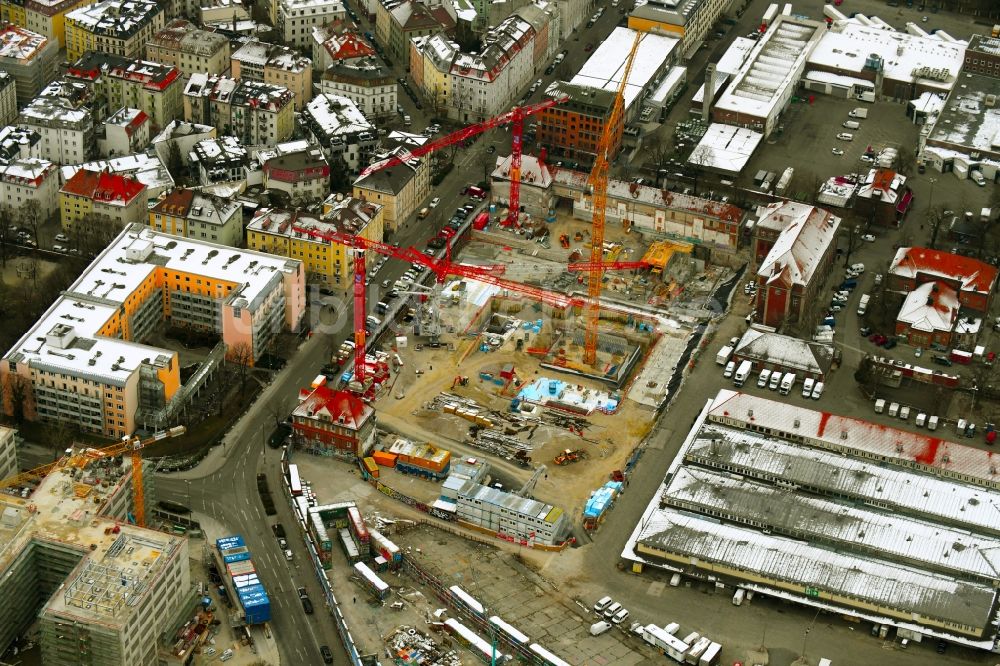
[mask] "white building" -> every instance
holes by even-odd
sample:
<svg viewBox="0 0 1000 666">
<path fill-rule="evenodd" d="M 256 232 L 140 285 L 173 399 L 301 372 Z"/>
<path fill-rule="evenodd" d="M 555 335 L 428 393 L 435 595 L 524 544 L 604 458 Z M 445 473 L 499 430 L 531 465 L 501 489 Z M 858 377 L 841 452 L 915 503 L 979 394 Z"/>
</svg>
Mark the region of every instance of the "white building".
<svg viewBox="0 0 1000 666">
<path fill-rule="evenodd" d="M 208 139 L 197 142 L 188 156 L 189 163 L 197 175 L 201 184 L 205 186 L 217 183 L 245 181 L 247 177 L 247 168 L 249 164 L 248 153 L 235 137 L 229 136 L 224 136 L 218 139 Z"/>
<path fill-rule="evenodd" d="M 329 161 L 343 160 L 348 169 L 355 172 L 366 166 L 377 144 L 377 130 L 365 117 L 355 103 L 346 97 L 328 94 L 320 94 L 309 102 L 302 114 L 301 121 L 313 138 L 323 149 Z"/>
<path fill-rule="evenodd" d="M 309 47 L 313 28 L 325 25 L 335 20 L 344 18 L 346 14 L 343 4 L 338 0 L 279 0 L 276 28 L 283 37 L 284 43 L 298 47 Z"/>
<path fill-rule="evenodd" d="M 0 200 L 3 204 L 11 207 L 16 213 L 27 201 L 36 201 L 44 220 L 58 211 L 59 175 L 59 170 L 55 164 L 47 160 L 33 157 L 14 159 L 0 167 Z"/>
<path fill-rule="evenodd" d="M 561 508 L 500 490 L 469 480 L 462 485 L 457 494 L 456 511 L 458 519 L 495 534 L 503 535 L 532 544 L 554 545 L 562 542 L 569 534 L 571 527 L 568 517 Z"/>
<path fill-rule="evenodd" d="M 397 92 L 397 82 L 391 70 L 387 68 L 377 58 L 365 58 L 349 62 L 337 62 L 326 69 L 320 82 L 320 92 L 346 97 L 352 101 L 367 118 L 385 118 L 395 114 L 398 101 Z"/>
<path fill-rule="evenodd" d="M 126 155 L 74 165 L 65 165 L 60 168 L 61 179 L 63 183 L 71 179 L 76 172 L 81 169 L 92 171 L 105 171 L 109 173 L 132 177 L 141 184 L 146 186 L 146 195 L 151 201 L 174 186 L 173 178 L 163 162 L 154 152 L 140 152 Z"/>
<path fill-rule="evenodd" d="M 150 134 L 150 121 L 148 115 L 138 109 L 122 107 L 100 124 L 97 130 L 97 152 L 103 157 L 111 157 L 129 154 L 142 150 L 149 144 Z"/>
<path fill-rule="evenodd" d="M 218 130 L 214 126 L 198 124 L 180 120 L 174 120 L 169 123 L 159 134 L 152 139 L 152 146 L 160 160 L 166 163 L 169 157 L 172 145 L 177 145 L 179 153 L 183 159 L 193 148 L 196 143 L 202 140 L 215 138 Z"/>
<path fill-rule="evenodd" d="M 40 153 L 43 158 L 61 164 L 70 164 L 82 162 L 91 158 L 95 150 L 95 130 L 92 110 L 93 96 L 89 89 L 83 84 L 60 81 L 54 81 L 45 88 L 42 93 L 22 110 L 18 123 L 34 130 L 41 135 Z"/>
</svg>

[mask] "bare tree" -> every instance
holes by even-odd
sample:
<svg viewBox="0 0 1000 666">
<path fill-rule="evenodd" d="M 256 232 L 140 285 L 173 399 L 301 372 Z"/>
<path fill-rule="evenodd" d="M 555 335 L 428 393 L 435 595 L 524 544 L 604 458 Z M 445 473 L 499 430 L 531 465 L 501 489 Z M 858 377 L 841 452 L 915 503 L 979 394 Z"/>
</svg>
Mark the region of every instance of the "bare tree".
<svg viewBox="0 0 1000 666">
<path fill-rule="evenodd" d="M 713 163 L 714 159 L 714 151 L 710 146 L 704 145 L 696 148 L 691 154 L 688 159 L 694 180 L 693 185 L 693 193 L 697 196 L 699 180 L 703 175 L 705 167 Z"/>
<path fill-rule="evenodd" d="M 29 231 L 34 242 L 38 245 L 38 229 L 43 220 L 43 217 L 40 204 L 35 199 L 28 199 L 21 207 L 17 213 L 21 222 Z"/>
<path fill-rule="evenodd" d="M 945 221 L 945 210 L 942 204 L 928 210 L 926 219 L 931 229 L 931 237 L 929 243 L 930 249 L 936 249 L 937 239 L 941 228 Z"/>
<path fill-rule="evenodd" d="M 244 392 L 250 368 L 253 364 L 253 351 L 250 343 L 244 342 L 238 342 L 228 347 L 226 354 L 226 358 L 228 363 L 235 367 L 239 379 L 241 395 Z"/>
<path fill-rule="evenodd" d="M 5 409 L 12 417 L 17 424 L 23 423 L 27 409 L 27 404 L 30 394 L 30 380 L 22 375 L 12 372 L 4 375 L 3 396 L 3 402 Z"/>
<path fill-rule="evenodd" d="M 907 146 L 903 145 L 898 148 L 896 162 L 898 172 L 908 175 L 912 175 L 916 168 L 916 156 L 913 150 Z"/>
<path fill-rule="evenodd" d="M 14 235 L 10 229 L 13 218 L 12 212 L 9 206 L 4 205 L 0 207 L 0 265 L 5 269 L 9 254 L 13 254 L 13 243 L 15 239 Z"/>
</svg>

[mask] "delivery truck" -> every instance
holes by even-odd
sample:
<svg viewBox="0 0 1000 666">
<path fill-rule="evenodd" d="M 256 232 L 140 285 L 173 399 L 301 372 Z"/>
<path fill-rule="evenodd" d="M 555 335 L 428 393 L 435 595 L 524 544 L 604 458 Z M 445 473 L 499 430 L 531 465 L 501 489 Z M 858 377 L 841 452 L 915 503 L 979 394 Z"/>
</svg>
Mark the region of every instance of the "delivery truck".
<svg viewBox="0 0 1000 666">
<path fill-rule="evenodd" d="M 728 345 L 722 347 L 717 354 L 716 361 L 718 365 L 724 365 L 728 362 L 730 357 L 734 351 L 732 346 Z"/>
<path fill-rule="evenodd" d="M 744 384 L 752 369 L 752 363 L 748 360 L 743 360 L 734 376 L 734 383 L 736 387 L 742 387 Z"/>
</svg>

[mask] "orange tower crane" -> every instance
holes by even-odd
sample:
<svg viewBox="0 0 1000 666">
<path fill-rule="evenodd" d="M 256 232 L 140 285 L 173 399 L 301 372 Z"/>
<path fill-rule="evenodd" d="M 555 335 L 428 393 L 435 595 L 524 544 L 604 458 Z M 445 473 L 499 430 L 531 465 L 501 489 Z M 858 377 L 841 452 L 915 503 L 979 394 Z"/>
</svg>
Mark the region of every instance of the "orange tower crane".
<svg viewBox="0 0 1000 666">
<path fill-rule="evenodd" d="M 593 218 L 591 236 L 590 272 L 588 286 L 589 301 L 586 308 L 584 364 L 592 366 L 596 365 L 600 306 L 603 272 L 603 252 L 605 229 L 607 190 L 613 140 L 620 134 L 624 120 L 624 93 L 643 32 L 637 34 L 625 63 L 624 71 L 607 121 L 597 147 L 594 165 L 588 180 L 588 188 L 592 193 Z"/>
<path fill-rule="evenodd" d="M 148 446 L 162 440 L 179 436 L 186 432 L 186 427 L 182 425 L 159 432 L 148 438 L 124 437 L 121 442 L 99 449 L 87 448 L 67 455 L 54 462 L 43 465 L 0 481 L 0 489 L 18 486 L 33 480 L 41 479 L 57 468 L 84 468 L 94 461 L 127 453 L 131 456 L 134 513 L 136 525 L 145 527 L 145 505 L 141 451 Z"/>
</svg>

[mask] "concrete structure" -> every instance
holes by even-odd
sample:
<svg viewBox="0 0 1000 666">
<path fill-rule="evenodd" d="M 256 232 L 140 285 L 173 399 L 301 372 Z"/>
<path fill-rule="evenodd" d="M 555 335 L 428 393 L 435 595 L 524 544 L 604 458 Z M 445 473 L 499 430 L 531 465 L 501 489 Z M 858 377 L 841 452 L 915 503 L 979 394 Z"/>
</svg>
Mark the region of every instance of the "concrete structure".
<svg viewBox="0 0 1000 666">
<path fill-rule="evenodd" d="M 144 223 L 146 216 L 146 195 L 145 186 L 133 178 L 103 171 L 93 171 L 86 169 L 81 169 L 65 182 L 59 191 L 61 225 L 64 232 L 72 236 L 75 232 L 78 224 L 86 218 L 98 218 L 106 221 L 117 229 L 136 223 Z"/>
<path fill-rule="evenodd" d="M 159 233 L 141 225 L 126 227 L 4 356 L 0 369 L 0 383 L 18 382 L 25 388 L 24 415 L 30 420 L 69 420 L 82 429 L 113 438 L 128 435 L 163 411 L 173 409 L 190 398 L 187 387 L 180 385 L 178 353 L 141 344 L 155 330 L 165 325 L 193 327 L 218 334 L 227 351 L 238 354 L 245 348 L 251 363 L 262 355 L 282 328 L 297 332 L 305 312 L 305 274 L 300 261 Z M 14 411 L 8 395 L 3 407 L 8 415 Z"/>
<path fill-rule="evenodd" d="M 628 27 L 638 31 L 667 35 L 680 40 L 682 53 L 685 59 L 690 58 L 704 42 L 708 32 L 729 6 L 730 0 L 639 0 L 628 16 Z"/>
<path fill-rule="evenodd" d="M 777 328 L 802 320 L 816 303 L 822 288 L 831 272 L 836 253 L 836 239 L 841 220 L 822 208 L 790 201 L 782 201 L 757 209 L 759 218 L 754 228 L 754 256 L 757 261 L 756 280 L 758 287 L 756 302 L 756 321 Z"/>
<path fill-rule="evenodd" d="M 696 253 L 704 259 L 713 252 L 731 256 L 739 247 L 740 231 L 745 212 L 736 206 L 663 190 L 654 187 L 613 179 L 609 181 L 606 209 L 607 224 L 631 226 L 654 235 L 690 242 L 698 247 Z M 585 193 L 589 174 L 564 168 L 555 170 L 553 185 L 555 196 L 572 200 L 574 218 L 586 220 L 592 219 L 592 197 Z"/>
<path fill-rule="evenodd" d="M 519 197 L 521 211 L 537 219 L 545 219 L 549 211 L 555 208 L 555 198 L 552 186 L 553 178 L 546 164 L 533 155 L 522 155 Z M 510 206 L 510 175 L 512 156 L 496 157 L 496 167 L 491 174 L 491 201 L 499 206 Z"/>
<path fill-rule="evenodd" d="M 300 56 L 291 48 L 254 40 L 250 40 L 231 55 L 231 77 L 238 79 L 262 82 L 287 88 L 294 94 L 293 107 L 299 112 L 313 96 L 313 76 L 312 63 L 310 59 Z"/>
<path fill-rule="evenodd" d="M 145 45 L 145 56 L 148 60 L 176 68 L 185 78 L 196 72 L 212 74 L 224 74 L 230 66 L 230 45 L 228 40 L 220 34 L 200 29 L 192 23 L 184 19 L 178 18 L 166 24 L 164 28 L 154 34 Z"/>
<path fill-rule="evenodd" d="M 383 208 L 376 204 L 349 197 L 340 197 L 321 217 L 295 210 L 264 209 L 257 212 L 246 228 L 247 247 L 279 256 L 285 256 L 302 261 L 308 282 L 335 289 L 346 290 L 353 286 L 353 273 L 354 259 L 350 249 L 340 244 L 296 232 L 294 228 L 305 228 L 321 232 L 345 234 L 379 242 L 383 241 L 384 227 Z"/>
<path fill-rule="evenodd" d="M 243 239 L 242 205 L 238 202 L 224 200 L 218 197 L 203 194 L 195 190 L 183 188 L 176 188 L 162 194 L 153 206 L 148 211 L 148 225 L 154 230 L 168 234 L 215 243 L 232 247 L 241 247 Z"/>
<path fill-rule="evenodd" d="M 184 90 L 184 120 L 191 122 L 212 125 L 248 144 L 271 145 L 289 139 L 294 128 L 293 94 L 286 88 L 263 83 L 202 74 L 193 74 Z"/>
<path fill-rule="evenodd" d="M 302 124 L 314 141 L 321 146 L 331 164 L 342 162 L 346 169 L 355 173 L 368 164 L 377 143 L 377 130 L 365 117 L 352 100 L 342 96 L 327 94 L 319 94 L 307 105 L 300 118 Z"/>
<path fill-rule="evenodd" d="M 384 223 L 387 232 L 393 233 L 414 214 L 430 194 L 430 166 L 428 160 L 413 158 L 398 166 L 380 170 L 358 179 L 354 182 L 352 192 L 354 197 L 373 202 L 383 207 Z M 377 159 L 393 154 L 404 156 L 407 152 L 404 147 L 397 147 L 387 154 L 375 155 Z"/>
<path fill-rule="evenodd" d="M 325 25 L 335 20 L 344 18 L 346 14 L 343 4 L 338 0 L 278 0 L 275 27 L 283 37 L 284 43 L 301 48 L 308 48 L 313 28 Z"/>
<path fill-rule="evenodd" d="M 247 177 L 247 171 L 250 164 L 248 155 L 246 150 L 235 137 L 226 135 L 219 139 L 208 139 L 197 142 L 188 154 L 188 161 L 199 181 L 204 186 L 219 183 L 245 181 Z"/>
<path fill-rule="evenodd" d="M 968 178 L 974 170 L 981 175 L 986 183 L 996 183 L 1000 167 L 1000 144 L 995 137 L 1000 125 L 1000 107 L 996 105 L 997 89 L 1000 84 L 1000 39 L 975 35 L 965 51 L 963 66 L 959 74 L 960 85 L 953 86 L 944 105 L 927 134 L 920 155 L 921 161 L 937 171 L 952 172 L 960 179 Z"/>
<path fill-rule="evenodd" d="M 392 71 L 383 65 L 378 59 L 372 57 L 335 62 L 325 70 L 320 81 L 320 89 L 322 93 L 345 97 L 351 100 L 366 117 L 371 118 L 387 119 L 396 113 L 398 101 L 397 92 L 397 83 Z"/>
<path fill-rule="evenodd" d="M 147 201 L 155 201 L 160 194 L 173 188 L 174 182 L 164 163 L 152 152 L 140 152 L 127 155 L 73 165 L 65 165 L 60 168 L 62 182 L 68 182 L 79 170 L 101 171 L 122 176 L 128 176 L 146 187 L 146 193 Z"/>
<path fill-rule="evenodd" d="M 6 479 L 15 475 L 18 473 L 17 451 L 16 452 L 17 430 L 0 425 L 0 478 Z"/>
<path fill-rule="evenodd" d="M 55 163 L 66 164 L 82 162 L 91 158 L 96 151 L 94 118 L 91 108 L 93 101 L 93 92 L 83 84 L 59 80 L 51 83 L 23 109 L 18 119 L 18 124 L 33 130 L 41 135 L 40 156 Z"/>
<path fill-rule="evenodd" d="M 867 24 L 856 18 L 834 22 L 829 30 L 825 30 L 809 54 L 803 84 L 809 90 L 846 98 L 856 98 L 862 93 L 871 93 L 878 97 L 903 102 L 919 97 L 924 92 L 947 94 L 958 80 L 966 47 L 964 43 L 942 39 L 935 36 L 896 31 L 880 25 Z"/>
<path fill-rule="evenodd" d="M 779 118 L 789 104 L 804 70 L 807 59 L 826 30 L 823 23 L 780 15 L 758 41 L 740 70 L 734 76 L 715 104 L 711 112 L 713 121 L 748 128 L 768 136 L 777 128 Z"/>
<path fill-rule="evenodd" d="M 992 559 L 1000 533 L 1000 522 L 993 507 L 1000 498 L 991 452 L 950 442 L 940 433 L 919 434 L 797 405 L 722 389 L 701 411 L 621 555 L 640 569 L 649 566 L 760 593 L 985 650 L 993 649 L 997 628 L 990 622 L 997 602 Z"/>
<path fill-rule="evenodd" d="M 957 293 L 957 298 L 962 307 L 981 315 L 989 312 L 998 274 L 998 268 L 973 258 L 942 251 L 919 247 L 899 248 L 889 267 L 887 289 L 904 293 L 913 292 L 921 285 L 932 282 L 946 285 Z"/>
<path fill-rule="evenodd" d="M 153 0 L 101 0 L 67 13 L 65 19 L 67 59 L 72 62 L 88 51 L 98 51 L 128 58 L 138 58 L 142 56 L 144 47 L 151 37 L 164 26 L 164 7 Z"/>
<path fill-rule="evenodd" d="M 291 204 L 296 206 L 309 204 L 325 199 L 330 191 L 330 168 L 321 149 L 304 141 L 298 141 L 276 146 L 275 150 L 259 153 L 257 159 L 261 162 L 263 173 L 263 187 L 272 193 L 283 192 Z"/>
<path fill-rule="evenodd" d="M 411 58 L 411 42 L 413 38 L 443 33 L 451 34 L 455 27 L 455 19 L 443 5 L 431 5 L 415 0 L 380 0 L 375 6 L 375 34 L 380 44 L 384 45 L 387 54 L 394 62 L 402 64 L 405 69 L 409 69 Z"/>
<path fill-rule="evenodd" d="M 101 102 L 95 110 L 98 119 L 104 118 L 114 111 L 124 106 L 142 110 L 150 119 L 152 131 L 156 132 L 172 121 L 181 118 L 183 82 L 178 69 L 157 63 L 91 51 L 72 64 L 67 71 L 67 79 L 88 86 L 94 93 L 95 101 Z"/>
<path fill-rule="evenodd" d="M 59 47 L 57 41 L 13 24 L 5 24 L 0 29 L 0 68 L 16 82 L 17 108 L 23 107 L 32 99 L 54 78 L 59 57 Z"/>
<path fill-rule="evenodd" d="M 14 640 L 33 625 L 38 629 L 42 663 L 58 666 L 70 666 L 84 662 L 119 666 L 158 663 L 160 638 L 185 621 L 198 599 L 191 577 L 188 539 L 129 524 L 128 515 L 133 514 L 132 469 L 127 457 L 93 463 L 78 473 L 82 481 L 73 481 L 73 468 L 64 461 L 35 487 L 25 488 L 25 498 L 0 497 L 0 510 L 6 518 L 0 530 L 0 576 L 0 592 L 8 601 L 0 612 L 0 650 L 6 651 Z M 154 502 L 151 470 L 144 477 L 146 503 Z"/>
<path fill-rule="evenodd" d="M 149 117 L 142 111 L 134 108 L 122 107 L 99 125 L 96 132 L 97 150 L 98 154 L 103 157 L 131 154 L 143 149 L 149 144 L 150 136 L 150 126 Z"/>
<path fill-rule="evenodd" d="M 738 366 L 745 360 L 751 361 L 754 374 L 766 368 L 772 372 L 795 373 L 799 382 L 807 378 L 811 378 L 817 381 L 827 381 L 834 356 L 833 346 L 779 334 L 767 327 L 752 325 L 741 337 L 734 350 L 733 359 Z"/>
<path fill-rule="evenodd" d="M 332 389 L 322 384 L 306 394 L 291 414 L 292 428 L 299 440 L 312 449 L 326 449 L 335 454 L 345 455 L 353 459 L 359 459 L 370 454 L 374 446 L 376 421 L 375 410 L 350 391 Z"/>
</svg>

